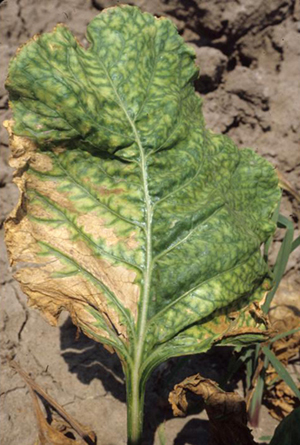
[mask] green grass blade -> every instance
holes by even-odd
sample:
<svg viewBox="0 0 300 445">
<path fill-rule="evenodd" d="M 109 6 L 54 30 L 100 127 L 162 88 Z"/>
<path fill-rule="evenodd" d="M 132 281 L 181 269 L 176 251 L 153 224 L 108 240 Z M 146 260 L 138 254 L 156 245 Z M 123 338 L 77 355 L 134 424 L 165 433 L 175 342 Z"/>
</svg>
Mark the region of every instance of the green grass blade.
<svg viewBox="0 0 300 445">
<path fill-rule="evenodd" d="M 251 401 L 249 409 L 249 419 L 252 426 L 258 426 L 259 420 L 259 415 L 260 409 L 262 402 L 264 387 L 265 383 L 264 380 L 265 374 L 269 361 L 268 357 L 266 355 L 264 361 L 264 366 L 258 378 L 257 382 Z"/>
<path fill-rule="evenodd" d="M 277 224 L 278 222 L 278 227 L 283 228 L 288 228 L 286 229 L 292 228 L 293 230 L 293 222 L 284 216 L 285 215 L 279 214 L 278 217 Z"/>
<path fill-rule="evenodd" d="M 278 288 L 280 282 L 285 271 L 291 251 L 293 240 L 294 230 L 293 223 L 287 218 L 280 214 L 279 213 L 278 220 L 278 227 L 283 227 L 287 229 L 287 230 L 282 243 L 279 251 L 274 269 L 274 286 L 272 290 L 268 294 L 265 302 L 263 306 L 263 312 L 268 313 L 272 300 Z"/>
<path fill-rule="evenodd" d="M 246 363 L 246 386 L 248 390 L 251 386 L 252 377 L 253 373 L 253 360 L 248 360 Z"/>
<path fill-rule="evenodd" d="M 273 366 L 276 371 L 278 374 L 285 382 L 291 389 L 299 399 L 300 401 L 300 392 L 292 378 L 286 369 L 283 365 L 277 358 L 273 352 L 267 347 L 263 345 L 262 350 L 263 352 Z"/>
<path fill-rule="evenodd" d="M 298 236 L 293 242 L 291 248 L 291 252 L 289 253 L 292 253 L 296 248 L 300 246 L 300 236 Z"/>
<path fill-rule="evenodd" d="M 256 368 L 258 363 L 258 359 L 260 351 L 261 346 L 260 344 L 256 344 L 255 347 L 255 353 L 254 357 L 253 368 Z"/>
<path fill-rule="evenodd" d="M 277 335 L 270 340 L 270 343 L 273 343 L 278 340 L 282 338 L 286 337 L 295 333 L 299 331 L 300 331 L 300 328 L 294 328 L 294 329 L 287 331 L 284 332 Z"/>
</svg>

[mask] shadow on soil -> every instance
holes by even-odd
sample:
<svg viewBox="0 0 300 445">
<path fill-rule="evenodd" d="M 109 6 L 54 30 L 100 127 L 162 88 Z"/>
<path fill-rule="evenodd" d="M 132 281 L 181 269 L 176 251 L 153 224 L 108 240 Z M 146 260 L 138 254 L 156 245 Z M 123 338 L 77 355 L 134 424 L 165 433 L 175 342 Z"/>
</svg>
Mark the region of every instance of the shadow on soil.
<svg viewBox="0 0 300 445">
<path fill-rule="evenodd" d="M 126 402 L 126 393 L 123 373 L 121 364 L 117 355 L 109 352 L 99 343 L 97 343 L 81 333 L 77 335 L 77 329 L 73 324 L 69 317 L 60 328 L 60 339 L 62 356 L 68 365 L 70 373 L 76 374 L 79 381 L 87 385 L 96 378 L 101 381 L 106 391 L 111 393 L 114 397 L 124 403 Z"/>
<path fill-rule="evenodd" d="M 168 401 L 168 395 L 175 385 L 190 376 L 199 372 L 203 376 L 219 382 L 223 379 L 227 368 L 224 364 L 228 364 L 232 353 L 230 348 L 222 348 L 203 354 L 172 359 L 162 365 L 154 372 L 147 385 L 145 406 L 144 445 L 150 445 L 154 443 L 154 436 L 158 426 L 165 421 L 173 418 L 172 410 Z M 61 327 L 60 337 L 62 356 L 68 365 L 70 372 L 76 374 L 81 383 L 88 384 L 95 378 L 101 381 L 106 391 L 110 393 L 121 402 L 126 403 L 126 391 L 123 372 L 118 356 L 109 352 L 100 344 L 93 341 L 81 333 L 77 335 L 77 330 L 69 317 Z M 193 418 L 187 422 L 174 441 L 173 445 L 182 445 L 186 444 L 195 445 L 208 443 L 208 421 Z M 202 403 L 191 397 L 189 414 L 199 414 L 204 408 Z M 236 385 L 233 380 L 227 390 L 234 390 Z"/>
</svg>

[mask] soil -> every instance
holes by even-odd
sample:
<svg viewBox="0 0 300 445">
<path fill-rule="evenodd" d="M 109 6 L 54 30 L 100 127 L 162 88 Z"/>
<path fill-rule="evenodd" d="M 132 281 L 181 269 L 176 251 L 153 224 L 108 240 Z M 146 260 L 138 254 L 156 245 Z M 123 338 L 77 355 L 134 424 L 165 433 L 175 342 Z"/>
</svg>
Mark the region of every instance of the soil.
<svg viewBox="0 0 300 445">
<path fill-rule="evenodd" d="M 299 192 L 300 182 L 300 100 L 300 2 L 293 0 L 134 0 L 128 2 L 154 14 L 168 16 L 174 21 L 185 40 L 194 46 L 201 72 L 196 88 L 203 97 L 203 108 L 208 128 L 228 135 L 240 146 L 250 146 L 273 163 Z M 72 415 L 84 424 L 90 425 L 97 433 L 99 445 L 120 445 L 126 443 L 126 416 L 125 393 L 122 371 L 117 357 L 82 335 L 76 341 L 76 330 L 66 313 L 62 318 L 58 329 L 49 326 L 38 313 L 26 307 L 26 299 L 12 277 L 3 240 L 3 222 L 17 202 L 18 192 L 12 182 L 12 171 L 8 166 L 9 149 L 6 131 L 1 125 L 0 189 L 1 209 L 1 314 L 1 443 L 5 445 L 28 445 L 34 443 L 37 433 L 31 398 L 23 381 L 7 364 L 9 358 L 15 358 L 28 373 Z M 11 116 L 8 106 L 8 97 L 3 84 L 6 75 L 8 62 L 18 47 L 34 34 L 49 31 L 59 22 L 65 22 L 78 38 L 84 41 L 84 31 L 89 21 L 104 8 L 119 3 L 106 0 L 42 0 L 6 0 L 1 3 L 1 57 L 2 65 L 0 91 L 1 122 Z M 160 444 L 157 432 L 158 425 L 165 420 L 164 432 L 166 444 L 208 444 L 208 420 L 200 406 L 194 414 L 184 419 L 173 418 L 167 399 L 168 391 L 187 376 L 200 371 L 207 378 L 220 380 L 226 370 L 228 350 L 178 360 L 173 360 L 158 369 L 149 383 L 145 417 L 146 431 L 145 444 Z M 300 212 L 295 199 L 291 195 L 284 193 L 281 212 L 295 222 L 297 236 Z M 300 285 L 299 270 L 299 255 L 296 251 L 290 258 L 285 279 L 295 288 Z M 273 434 L 276 423 L 263 408 L 259 427 L 253 430 L 256 438 Z M 272 257 L 274 259 L 282 238 L 282 232 L 278 231 Z M 241 387 L 241 382 L 232 382 L 232 387 Z M 180 369 L 174 377 L 176 367 Z"/>
</svg>

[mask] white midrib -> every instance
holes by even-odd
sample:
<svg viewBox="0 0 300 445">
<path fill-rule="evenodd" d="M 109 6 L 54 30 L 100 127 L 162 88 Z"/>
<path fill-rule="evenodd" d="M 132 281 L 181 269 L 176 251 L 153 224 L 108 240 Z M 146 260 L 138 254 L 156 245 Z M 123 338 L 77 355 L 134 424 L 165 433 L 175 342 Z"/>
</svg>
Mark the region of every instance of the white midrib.
<svg viewBox="0 0 300 445">
<path fill-rule="evenodd" d="M 150 286 L 152 270 L 152 250 L 151 233 L 152 213 L 153 211 L 148 187 L 146 159 L 144 151 L 137 129 L 128 112 L 115 86 L 105 65 L 100 59 L 101 64 L 106 73 L 107 76 L 122 109 L 132 129 L 139 149 L 141 163 L 140 161 L 142 180 L 143 184 L 146 216 L 145 221 L 146 225 L 145 229 L 146 239 L 146 265 L 144 275 L 144 285 L 143 294 L 141 300 L 141 308 L 139 312 L 137 331 L 137 336 L 135 342 L 132 375 L 132 384 L 135 395 L 133 398 L 134 402 L 132 409 L 134 413 L 133 416 L 136 420 L 138 418 L 139 400 L 140 368 L 141 368 L 144 343 L 146 331 L 148 307 L 149 306 Z"/>
<path fill-rule="evenodd" d="M 147 320 L 147 316 L 149 300 L 150 290 L 150 286 L 152 270 L 152 238 L 151 228 L 152 220 L 152 213 L 153 211 L 148 186 L 146 161 L 144 151 L 138 134 L 133 122 L 131 122 L 136 138 L 137 143 L 139 147 L 141 159 L 141 168 L 144 192 L 145 203 L 146 209 L 146 225 L 145 229 L 146 237 L 146 266 L 144 274 L 144 289 L 141 308 L 141 311 L 138 323 L 138 344 L 141 346 L 138 349 L 139 353 L 137 355 L 139 358 L 144 342 L 144 337 L 146 328 Z"/>
<path fill-rule="evenodd" d="M 148 308 L 149 304 L 150 288 L 152 269 L 152 247 L 151 232 L 152 214 L 153 210 L 149 193 L 147 177 L 147 169 L 145 155 L 143 147 L 138 133 L 134 123 L 129 116 L 125 107 L 122 107 L 132 128 L 135 136 L 136 142 L 139 148 L 141 163 L 141 170 L 144 193 L 144 197 L 146 209 L 146 225 L 145 229 L 146 239 L 146 265 L 144 275 L 144 284 L 143 293 L 141 301 L 141 308 L 139 312 L 137 331 L 137 336 L 135 342 L 132 375 L 132 389 L 133 393 L 132 414 L 133 419 L 137 422 L 138 418 L 142 420 L 140 416 L 140 373 L 143 356 L 143 349 L 145 341 Z M 138 431 L 139 427 L 136 423 L 135 426 L 135 430 Z"/>
<path fill-rule="evenodd" d="M 146 225 L 145 229 L 146 239 L 146 265 L 144 275 L 144 284 L 143 295 L 141 301 L 141 309 L 139 315 L 137 330 L 138 330 L 137 337 L 136 353 L 135 358 L 136 370 L 138 373 L 141 364 L 147 320 L 150 291 L 150 286 L 152 270 L 152 246 L 151 233 L 152 213 L 153 211 L 148 187 L 147 172 L 146 159 L 143 147 L 138 133 L 134 123 L 129 115 L 120 98 L 114 87 L 114 89 L 118 97 L 123 110 L 133 130 L 140 153 L 141 163 L 141 170 L 144 193 L 144 197 L 146 209 Z"/>
<path fill-rule="evenodd" d="M 144 285 L 143 294 L 141 302 L 141 307 L 139 314 L 137 329 L 137 335 L 134 348 L 135 354 L 133 362 L 132 379 L 133 399 L 132 412 L 132 416 L 137 422 L 137 418 L 143 420 L 140 416 L 140 410 L 141 408 L 139 404 L 140 400 L 140 372 L 143 356 L 143 349 L 145 342 L 147 319 L 150 291 L 150 286 L 152 271 L 152 247 L 151 232 L 152 214 L 153 210 L 149 193 L 147 177 L 147 168 L 144 150 L 142 145 L 136 128 L 126 110 L 126 114 L 134 132 L 137 144 L 139 148 L 141 161 L 141 170 L 144 192 L 144 196 L 146 209 L 146 225 L 145 229 L 146 239 L 146 266 L 144 274 Z M 136 423 L 135 426 L 136 431 L 138 431 L 139 427 Z"/>
</svg>

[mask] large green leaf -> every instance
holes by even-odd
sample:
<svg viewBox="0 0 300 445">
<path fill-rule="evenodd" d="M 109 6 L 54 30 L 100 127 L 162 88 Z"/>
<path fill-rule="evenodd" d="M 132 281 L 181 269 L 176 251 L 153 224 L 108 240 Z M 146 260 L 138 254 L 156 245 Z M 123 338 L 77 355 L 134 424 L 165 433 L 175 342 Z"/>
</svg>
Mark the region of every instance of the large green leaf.
<svg viewBox="0 0 300 445">
<path fill-rule="evenodd" d="M 69 310 L 75 323 L 89 335 L 113 348 L 128 363 L 134 361 L 135 367 L 145 375 L 151 367 L 172 356 L 204 351 L 216 343 L 253 341 L 261 338 L 260 328 L 265 325 L 247 306 L 254 300 L 260 300 L 267 289 L 268 268 L 261 254 L 261 245 L 273 232 L 276 226 L 270 219 L 280 197 L 277 178 L 272 166 L 249 149 L 239 150 L 228 137 L 214 134 L 205 128 L 201 111 L 201 101 L 194 91 L 193 82 L 197 77 L 193 50 L 186 46 L 170 20 L 156 18 L 134 7 L 125 6 L 105 10 L 90 23 L 87 30 L 88 50 L 82 47 L 64 25 L 58 25 L 52 33 L 37 36 L 20 49 L 10 65 L 7 87 L 15 120 L 7 125 L 11 134 L 12 164 L 19 169 L 16 180 L 22 193 L 19 205 L 6 223 L 7 243 L 12 262 L 21 264 L 16 275 L 32 305 L 42 310 L 53 324 L 63 308 Z M 229 315 L 238 310 L 238 315 Z"/>
<path fill-rule="evenodd" d="M 283 419 L 277 427 L 275 431 L 274 435 L 269 445 L 296 445 L 300 443 L 300 430 L 299 426 L 300 418 L 300 406 L 291 412 L 287 417 Z"/>
</svg>

